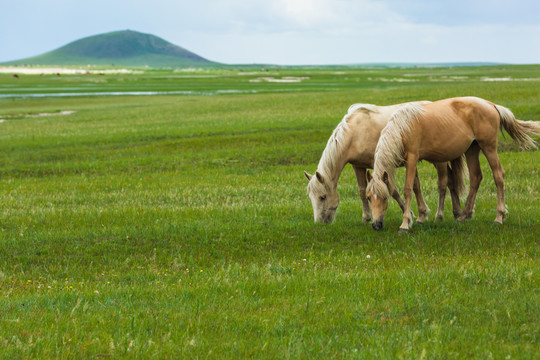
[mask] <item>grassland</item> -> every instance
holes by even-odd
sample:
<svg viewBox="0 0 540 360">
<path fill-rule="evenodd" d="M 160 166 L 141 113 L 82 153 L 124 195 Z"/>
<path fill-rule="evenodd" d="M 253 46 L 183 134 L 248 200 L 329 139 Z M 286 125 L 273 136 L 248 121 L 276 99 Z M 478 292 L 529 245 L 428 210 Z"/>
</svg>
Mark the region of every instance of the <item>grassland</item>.
<svg viewBox="0 0 540 360">
<path fill-rule="evenodd" d="M 302 170 L 313 171 L 331 132 L 352 102 L 384 104 L 473 94 L 511 108 L 519 119 L 540 119 L 540 66 L 508 66 L 504 67 L 414 69 L 291 69 L 258 73 L 238 69 L 185 72 L 147 70 L 140 74 L 61 76 L 0 76 L 0 146 L 0 358 L 311 358 L 534 359 L 540 357 L 540 183 L 539 152 L 517 152 L 508 137 L 501 137 L 500 156 L 506 172 L 506 200 L 510 213 L 504 225 L 495 228 L 496 192 L 490 171 L 483 158 L 484 179 L 479 192 L 473 221 L 455 223 L 447 200 L 445 221 L 414 226 L 409 235 L 397 235 L 401 211 L 392 202 L 381 233 L 361 222 L 361 208 L 351 168 L 346 168 L 340 180 L 341 205 L 334 225 L 314 224 Z M 139 91 L 173 92 L 190 91 L 204 95 L 5 97 L 11 95 Z M 434 169 L 421 163 L 420 176 L 428 205 L 434 210 L 437 199 Z M 300 82 L 269 82 L 261 77 L 296 79 Z"/>
</svg>

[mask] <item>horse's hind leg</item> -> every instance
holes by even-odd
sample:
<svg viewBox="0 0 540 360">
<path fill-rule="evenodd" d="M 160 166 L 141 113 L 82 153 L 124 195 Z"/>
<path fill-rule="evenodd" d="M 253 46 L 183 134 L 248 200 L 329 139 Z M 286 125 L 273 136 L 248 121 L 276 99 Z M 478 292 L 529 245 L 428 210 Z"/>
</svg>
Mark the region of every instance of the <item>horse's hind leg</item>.
<svg viewBox="0 0 540 360">
<path fill-rule="evenodd" d="M 450 192 L 452 203 L 453 215 L 456 220 L 461 216 L 462 212 L 458 187 L 460 187 L 463 182 L 463 175 L 461 172 L 461 167 L 456 167 L 456 161 L 461 162 L 462 159 L 452 161 L 452 170 L 447 164 L 448 172 L 448 188 Z M 462 166 L 462 164 L 459 165 Z"/>
<path fill-rule="evenodd" d="M 495 224 L 501 224 L 506 216 L 506 208 L 504 202 L 504 178 L 505 174 L 501 164 L 497 152 L 496 144 L 495 146 L 491 146 L 485 147 L 482 150 L 487 159 L 492 171 L 494 180 L 497 188 L 497 214 L 495 220 Z"/>
<path fill-rule="evenodd" d="M 449 180 L 447 167 L 447 163 L 434 163 L 437 173 L 437 182 L 439 198 L 438 199 L 438 207 L 435 220 L 442 220 L 443 218 L 444 205 L 446 193 L 446 189 L 449 184 Z"/>
<path fill-rule="evenodd" d="M 416 168 L 416 172 L 414 180 L 413 189 L 414 192 L 416 197 L 418 209 L 418 216 L 417 223 L 421 224 L 427 221 L 429 209 L 423 197 L 421 190 L 417 169 Z"/>
<path fill-rule="evenodd" d="M 479 160 L 479 155 L 480 149 L 479 145 L 475 142 L 474 142 L 465 153 L 467 165 L 469 170 L 469 174 L 470 186 L 469 192 L 462 215 L 458 217 L 458 221 L 463 221 L 469 219 L 471 219 L 474 211 L 474 205 L 478 189 L 483 178 Z"/>
<path fill-rule="evenodd" d="M 369 204 L 366 197 L 366 185 L 367 187 L 366 168 L 359 168 L 353 165 L 353 169 L 355 173 L 358 185 L 359 192 L 362 203 L 363 214 L 362 215 L 362 222 L 371 222 L 371 213 L 370 209 Z"/>
</svg>

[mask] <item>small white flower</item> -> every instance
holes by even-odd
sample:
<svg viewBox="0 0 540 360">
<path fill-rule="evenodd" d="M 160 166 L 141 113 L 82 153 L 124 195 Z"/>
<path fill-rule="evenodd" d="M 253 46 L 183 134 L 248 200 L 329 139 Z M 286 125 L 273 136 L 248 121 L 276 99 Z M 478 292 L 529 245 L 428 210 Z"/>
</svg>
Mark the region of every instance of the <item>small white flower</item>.
<svg viewBox="0 0 540 360">
<path fill-rule="evenodd" d="M 371 259 L 369 258 L 372 256 L 368 255 L 366 257 L 367 259 Z"/>
</svg>

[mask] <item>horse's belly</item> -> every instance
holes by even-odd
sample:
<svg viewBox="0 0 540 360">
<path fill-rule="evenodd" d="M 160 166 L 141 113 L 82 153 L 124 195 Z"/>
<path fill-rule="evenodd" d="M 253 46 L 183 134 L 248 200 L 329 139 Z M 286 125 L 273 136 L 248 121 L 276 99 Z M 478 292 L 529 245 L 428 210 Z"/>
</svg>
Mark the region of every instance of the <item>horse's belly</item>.
<svg viewBox="0 0 540 360">
<path fill-rule="evenodd" d="M 455 138 L 450 137 L 446 139 L 433 144 L 428 144 L 420 149 L 420 159 L 435 162 L 443 162 L 453 160 L 465 153 L 472 143 L 474 139 L 469 137 Z"/>
</svg>

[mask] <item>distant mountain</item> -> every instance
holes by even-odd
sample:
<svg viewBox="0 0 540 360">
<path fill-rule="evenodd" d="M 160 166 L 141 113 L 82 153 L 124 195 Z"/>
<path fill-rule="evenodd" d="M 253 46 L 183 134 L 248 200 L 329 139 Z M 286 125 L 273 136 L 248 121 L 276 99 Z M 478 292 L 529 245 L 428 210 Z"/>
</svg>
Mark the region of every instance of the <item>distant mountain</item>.
<svg viewBox="0 0 540 360">
<path fill-rule="evenodd" d="M 24 59 L 4 63 L 4 65 L 89 65 L 149 66 L 154 67 L 181 67 L 194 66 L 201 67 L 219 65 L 181 47 L 168 42 L 156 36 L 129 30 L 125 30 L 87 37 L 70 43 L 60 48 L 44 54 Z"/>
</svg>

